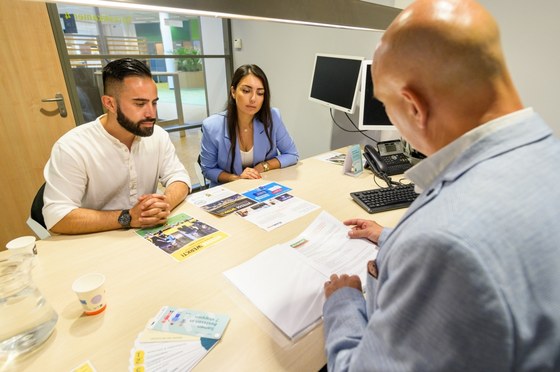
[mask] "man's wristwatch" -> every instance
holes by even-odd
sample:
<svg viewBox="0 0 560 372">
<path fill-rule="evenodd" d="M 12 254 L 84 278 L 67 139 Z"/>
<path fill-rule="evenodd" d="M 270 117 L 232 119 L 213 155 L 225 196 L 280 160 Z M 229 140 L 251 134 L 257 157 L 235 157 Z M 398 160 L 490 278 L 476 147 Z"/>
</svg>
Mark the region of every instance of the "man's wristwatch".
<svg viewBox="0 0 560 372">
<path fill-rule="evenodd" d="M 263 170 L 263 172 L 265 172 L 269 171 L 269 163 L 267 161 L 263 161 L 265 162 L 262 162 Z"/>
<path fill-rule="evenodd" d="M 130 228 L 131 220 L 131 216 L 128 209 L 127 211 L 126 208 L 124 211 L 123 209 L 118 218 L 118 220 L 119 224 L 124 228 Z"/>
</svg>

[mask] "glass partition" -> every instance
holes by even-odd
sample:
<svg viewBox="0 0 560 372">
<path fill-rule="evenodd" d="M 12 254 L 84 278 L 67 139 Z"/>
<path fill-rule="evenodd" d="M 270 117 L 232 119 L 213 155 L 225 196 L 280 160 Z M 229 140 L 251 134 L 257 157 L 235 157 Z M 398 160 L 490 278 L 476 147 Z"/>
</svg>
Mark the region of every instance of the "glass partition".
<svg viewBox="0 0 560 372">
<path fill-rule="evenodd" d="M 210 107 L 220 106 L 219 102 L 208 102 L 208 93 L 206 89 L 206 75 L 211 74 L 225 77 L 223 87 L 227 95 L 227 73 L 231 68 L 231 54 L 225 49 L 230 42 L 224 42 L 224 27 L 230 26 L 227 21 L 214 22 L 209 20 L 213 27 L 204 27 L 204 35 L 201 27 L 206 21 L 203 17 L 166 13 L 59 4 L 55 5 L 58 13 L 68 59 L 76 87 L 80 109 L 83 119 L 79 124 L 93 120 L 103 113 L 100 97 L 102 91 L 100 75 L 101 68 L 111 60 L 128 56 L 145 61 L 152 71 L 157 84 L 159 97 L 158 109 L 160 125 L 171 128 L 195 126 L 211 113 Z M 205 54 L 204 39 L 222 39 L 220 51 L 213 46 L 211 55 Z M 208 59 L 214 60 L 211 64 L 211 71 L 205 66 Z"/>
<path fill-rule="evenodd" d="M 94 120 L 104 112 L 101 102 L 102 88 L 101 69 L 112 60 L 128 56 L 142 60 L 150 67 L 158 88 L 158 124 L 168 131 L 180 158 L 196 185 L 197 181 L 197 160 L 200 150 L 201 132 L 200 128 L 202 120 L 211 114 L 225 109 L 232 68 L 232 57 L 230 47 L 230 22 L 219 18 L 191 16 L 179 14 L 60 4 L 47 4 L 63 66 L 77 125 Z"/>
</svg>

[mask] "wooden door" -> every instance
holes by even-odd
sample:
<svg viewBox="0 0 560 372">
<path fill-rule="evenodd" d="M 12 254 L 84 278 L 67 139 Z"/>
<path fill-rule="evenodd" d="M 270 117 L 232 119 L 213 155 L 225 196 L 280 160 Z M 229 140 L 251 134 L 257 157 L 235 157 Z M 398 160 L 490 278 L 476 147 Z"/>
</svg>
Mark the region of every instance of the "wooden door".
<svg viewBox="0 0 560 372">
<path fill-rule="evenodd" d="M 4 249 L 7 242 L 15 237 L 34 234 L 26 224 L 33 198 L 40 185 L 44 182 L 43 169 L 55 141 L 63 134 L 75 126 L 75 124 L 46 6 L 44 2 L 18 0 L 14 1 L 2 1 L 0 6 L 0 167 L 2 174 L 0 178 L 1 221 L 0 228 L 0 250 Z M 65 100 L 68 115 L 64 118 L 59 114 L 56 103 L 43 103 L 41 99 L 54 98 L 56 93 L 61 93 Z"/>
</svg>

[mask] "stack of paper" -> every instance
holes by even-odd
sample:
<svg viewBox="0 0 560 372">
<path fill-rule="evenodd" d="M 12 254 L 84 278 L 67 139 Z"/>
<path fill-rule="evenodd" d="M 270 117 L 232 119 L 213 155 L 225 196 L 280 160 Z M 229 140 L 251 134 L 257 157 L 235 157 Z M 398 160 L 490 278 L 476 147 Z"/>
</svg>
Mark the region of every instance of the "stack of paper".
<svg viewBox="0 0 560 372">
<path fill-rule="evenodd" d="M 130 355 L 129 366 L 129 371 L 133 372 L 166 371 L 190 371 L 219 341 L 230 318 L 225 315 L 194 311 L 189 309 L 177 309 L 166 306 L 159 311 L 157 315 L 138 336 Z"/>
<path fill-rule="evenodd" d="M 367 262 L 377 256 L 377 247 L 369 241 L 348 238 L 348 228 L 328 213 L 322 212 L 316 219 L 301 235 L 286 243 L 273 246 L 246 262 L 223 273 L 237 288 L 287 336 L 292 339 L 303 335 L 321 320 L 324 301 L 324 284 L 333 273 L 340 274 L 358 275 L 365 284 Z"/>
</svg>

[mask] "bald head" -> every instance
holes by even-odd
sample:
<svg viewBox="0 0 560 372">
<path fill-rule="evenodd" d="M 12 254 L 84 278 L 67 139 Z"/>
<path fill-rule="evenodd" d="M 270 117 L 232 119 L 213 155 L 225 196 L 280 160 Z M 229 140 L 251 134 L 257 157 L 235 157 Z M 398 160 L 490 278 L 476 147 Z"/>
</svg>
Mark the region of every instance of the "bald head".
<svg viewBox="0 0 560 372">
<path fill-rule="evenodd" d="M 434 152 L 472 128 L 493 118 L 519 109 L 521 104 L 506 67 L 501 47 L 498 27 L 492 16 L 477 2 L 469 0 L 416 0 L 397 17 L 384 34 L 375 52 L 373 70 L 376 93 L 383 102 L 385 94 L 402 94 L 404 89 L 414 96 L 410 98 L 426 110 L 421 118 L 421 129 L 427 130 L 425 140 L 430 148 L 428 152 Z M 432 125 L 431 129 L 425 125 Z"/>
<path fill-rule="evenodd" d="M 500 47 L 498 27 L 492 17 L 477 3 L 467 0 L 455 0 L 435 1 L 417 0 L 412 6 L 403 11 L 383 36 L 380 52 L 389 60 L 393 62 L 395 67 L 401 67 L 394 73 L 405 74 L 418 74 L 429 75 L 431 84 L 440 85 L 443 90 L 462 81 L 467 82 L 474 80 L 483 81 L 496 76 L 504 69 L 503 58 Z"/>
</svg>

